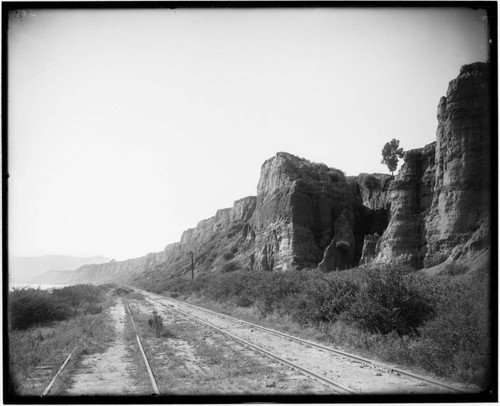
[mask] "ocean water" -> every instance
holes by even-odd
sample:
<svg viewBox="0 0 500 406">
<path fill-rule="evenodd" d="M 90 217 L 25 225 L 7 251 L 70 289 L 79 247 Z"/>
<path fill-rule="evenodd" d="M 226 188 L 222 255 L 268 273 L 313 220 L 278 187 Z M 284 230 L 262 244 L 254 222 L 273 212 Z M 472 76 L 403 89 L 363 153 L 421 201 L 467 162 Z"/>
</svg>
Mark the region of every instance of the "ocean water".
<svg viewBox="0 0 500 406">
<path fill-rule="evenodd" d="M 72 284 L 43 284 L 23 283 L 9 283 L 9 291 L 13 291 L 14 289 L 27 288 L 39 289 L 45 290 L 61 288 L 66 286 L 70 286 Z"/>
</svg>

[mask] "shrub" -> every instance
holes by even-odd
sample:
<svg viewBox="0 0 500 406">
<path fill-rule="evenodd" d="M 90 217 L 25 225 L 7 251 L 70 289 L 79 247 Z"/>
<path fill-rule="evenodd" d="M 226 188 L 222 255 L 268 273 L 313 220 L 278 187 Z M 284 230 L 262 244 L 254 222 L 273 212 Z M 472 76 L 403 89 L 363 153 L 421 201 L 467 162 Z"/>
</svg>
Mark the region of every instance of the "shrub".
<svg viewBox="0 0 500 406">
<path fill-rule="evenodd" d="M 164 333 L 164 328 L 163 321 L 160 315 L 155 311 L 153 311 L 153 317 L 148 319 L 148 323 L 150 327 L 153 331 L 157 337 L 161 337 Z"/>
<path fill-rule="evenodd" d="M 9 317 L 12 329 L 26 329 L 35 325 L 47 323 L 53 321 L 66 319 L 72 316 L 73 312 L 71 308 L 64 305 L 60 298 L 47 291 L 36 289 L 19 289 L 9 293 Z"/>
<path fill-rule="evenodd" d="M 370 174 L 366 174 L 364 173 L 359 175 L 359 178 L 360 184 L 363 188 L 367 188 L 368 189 L 373 190 L 380 187 L 380 185 L 377 179 L 377 178 Z"/>
<path fill-rule="evenodd" d="M 243 228 L 244 224 L 242 223 L 236 223 L 238 224 L 234 224 L 228 231 L 227 234 L 227 238 L 231 238 L 235 235 L 239 233 Z"/>
<path fill-rule="evenodd" d="M 250 298 L 252 297 L 252 284 L 253 275 L 243 270 L 239 270 L 227 274 L 213 275 L 205 280 L 205 284 L 203 286 L 203 293 L 209 298 L 215 301 L 227 301 L 239 297 L 246 296 Z"/>
<path fill-rule="evenodd" d="M 438 299 L 436 306 L 436 316 L 427 322 L 419 329 L 422 339 L 416 346 L 415 351 L 420 361 L 428 370 L 441 375 L 451 375 L 464 380 L 487 386 L 489 378 L 488 374 L 491 356 L 490 327 L 491 315 L 489 309 L 489 303 L 490 297 L 488 291 L 487 280 L 472 284 L 464 277 L 440 277 L 434 278 L 435 284 L 434 294 Z"/>
<path fill-rule="evenodd" d="M 249 296 L 245 295 L 241 296 L 237 296 L 234 302 L 235 302 L 236 305 L 240 307 L 250 307 L 254 302 Z"/>
<path fill-rule="evenodd" d="M 292 314 L 292 318 L 299 323 L 305 325 L 311 324 L 318 325 L 324 322 L 336 322 L 344 312 L 349 309 L 355 297 L 358 287 L 354 280 L 343 275 L 335 274 L 324 274 L 308 280 L 304 283 L 303 290 L 299 293 L 289 297 L 287 306 Z"/>
<path fill-rule="evenodd" d="M 81 314 L 96 314 L 102 311 L 102 306 L 100 305 L 104 298 L 103 292 L 105 288 L 91 285 L 74 285 L 52 290 L 52 292 L 39 289 L 17 289 L 9 293 L 9 316 L 12 329 L 26 329 L 32 326 L 40 324 L 45 324 L 54 321 L 63 320 Z"/>
<path fill-rule="evenodd" d="M 234 258 L 234 253 L 232 252 L 225 252 L 223 255 L 224 260 L 228 261 Z"/>
<path fill-rule="evenodd" d="M 268 314 L 276 310 L 281 312 L 288 313 L 286 300 L 289 296 L 297 294 L 301 292 L 301 288 L 305 279 L 306 272 L 296 271 L 290 271 L 288 272 L 264 272 L 254 273 L 254 280 L 253 287 L 254 297 L 256 298 L 255 303 L 262 315 Z"/>
<path fill-rule="evenodd" d="M 222 265 L 221 270 L 222 273 L 226 273 L 235 271 L 239 266 L 238 262 L 234 261 L 228 261 Z"/>
<path fill-rule="evenodd" d="M 95 303 L 89 303 L 83 306 L 83 314 L 87 314 L 94 315 L 99 313 L 102 312 L 103 308 L 103 306 Z"/>
<path fill-rule="evenodd" d="M 359 289 L 351 306 L 345 315 L 346 320 L 369 332 L 374 332 L 385 334 L 395 331 L 399 335 L 412 333 L 433 315 L 433 307 L 429 300 L 413 281 L 409 270 L 397 265 L 390 265 L 383 267 L 371 267 L 363 277 Z"/>
<path fill-rule="evenodd" d="M 341 181 L 345 181 L 346 179 L 344 172 L 340 170 L 332 168 L 330 168 L 327 173 L 330 179 L 333 183 Z"/>
<path fill-rule="evenodd" d="M 78 285 L 73 285 L 53 290 L 52 295 L 66 305 L 76 309 L 81 306 L 87 304 L 97 304 L 103 300 L 103 290 L 101 287 L 87 284 L 80 284 Z"/>
</svg>

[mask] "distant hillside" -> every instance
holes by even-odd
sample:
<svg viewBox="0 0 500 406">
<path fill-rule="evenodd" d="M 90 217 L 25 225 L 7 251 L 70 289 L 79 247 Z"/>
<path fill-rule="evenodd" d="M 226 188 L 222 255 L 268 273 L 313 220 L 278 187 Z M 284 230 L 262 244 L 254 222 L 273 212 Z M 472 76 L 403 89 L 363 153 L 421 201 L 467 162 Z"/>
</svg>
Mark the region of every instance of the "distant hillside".
<svg viewBox="0 0 500 406">
<path fill-rule="evenodd" d="M 73 270 L 48 270 L 39 275 L 32 277 L 29 281 L 29 283 L 42 284 L 71 284 L 71 279 L 76 272 Z"/>
<path fill-rule="evenodd" d="M 85 257 L 81 258 L 68 256 L 56 255 L 48 255 L 37 257 L 9 257 L 9 280 L 12 282 L 30 283 L 37 279 L 36 282 L 40 282 L 38 277 L 46 271 L 63 271 L 74 270 L 86 264 L 99 264 L 109 262 L 110 259 L 100 256 Z"/>
</svg>

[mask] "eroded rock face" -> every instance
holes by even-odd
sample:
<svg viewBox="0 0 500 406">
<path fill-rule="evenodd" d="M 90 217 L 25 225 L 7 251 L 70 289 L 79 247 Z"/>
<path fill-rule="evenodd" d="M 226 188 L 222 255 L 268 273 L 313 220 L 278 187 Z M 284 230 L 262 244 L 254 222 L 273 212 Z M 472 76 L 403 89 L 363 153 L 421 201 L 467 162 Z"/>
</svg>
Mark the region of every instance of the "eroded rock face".
<svg viewBox="0 0 500 406">
<path fill-rule="evenodd" d="M 183 232 L 179 242 L 167 246 L 163 252 L 131 260 L 114 262 L 105 266 L 89 266 L 78 273 L 82 279 L 91 280 L 94 273 L 99 280 L 117 280 L 122 274 L 126 278 L 153 279 L 160 275 L 180 276 L 190 272 L 192 251 L 197 273 L 223 269 L 225 263 L 235 260 L 240 268 L 269 271 L 299 269 L 318 266 L 325 271 L 339 270 L 358 265 L 365 235 L 376 232 L 383 233 L 388 221 L 387 175 L 365 175 L 347 180 L 342 172 L 322 164 L 315 164 L 282 151 L 263 164 L 256 197 L 249 197 L 236 201 L 232 208 L 218 210 L 214 217 L 200 221 L 196 227 Z"/>
<path fill-rule="evenodd" d="M 490 160 L 491 136 L 490 87 L 489 65 L 485 63 L 475 63 L 461 68 L 459 76 L 450 82 L 446 97 L 441 98 L 438 108 L 438 118 L 437 141 L 421 149 L 408 151 L 404 156 L 405 161 L 396 178 L 390 185 L 389 196 L 391 201 L 390 222 L 376 248 L 376 262 L 404 261 L 418 268 L 436 265 L 448 259 L 467 261 L 485 252 L 490 244 L 489 220 L 490 216 L 491 164 Z"/>
<path fill-rule="evenodd" d="M 154 267 L 154 266 L 167 260 L 168 256 L 166 252 L 162 251 L 157 253 L 150 253 L 145 256 L 123 261 L 115 261 L 99 264 L 84 265 L 73 272 L 71 279 L 68 283 L 91 282 L 101 283 L 123 281 L 127 280 L 135 275 L 146 271 Z"/>
<path fill-rule="evenodd" d="M 156 253 L 151 253 L 143 257 L 97 265 L 86 265 L 75 271 L 72 277 L 72 282 L 91 281 L 99 282 L 122 281 L 129 281 L 135 279 L 157 279 L 163 275 L 168 274 L 177 276 L 189 273 L 192 253 L 198 269 L 208 270 L 213 266 L 221 266 L 225 260 L 224 255 L 240 256 L 242 266 L 248 266 L 250 262 L 250 255 L 246 252 L 253 249 L 253 242 L 255 236 L 248 222 L 252 216 L 256 206 L 256 196 L 251 196 L 236 201 L 232 208 L 218 210 L 213 217 L 200 221 L 196 227 L 183 232 L 180 241 L 166 246 L 163 251 Z M 242 245 L 241 251 L 236 245 Z"/>
<path fill-rule="evenodd" d="M 394 178 L 393 176 L 385 174 L 372 174 L 362 173 L 355 177 L 349 177 L 348 181 L 359 203 L 372 210 L 389 209 L 390 207 L 389 189 L 390 183 Z"/>
<path fill-rule="evenodd" d="M 375 234 L 381 235 L 387 227 L 389 220 L 389 214 L 391 205 L 390 190 L 390 185 L 394 177 L 390 175 L 380 174 L 369 174 L 363 173 L 355 177 L 349 177 L 348 180 L 356 200 L 355 211 L 355 216 L 356 220 L 354 229 L 355 243 L 354 263 L 358 264 L 363 255 L 364 240 L 365 236 Z"/>
<path fill-rule="evenodd" d="M 268 270 L 288 270 L 293 268 L 316 267 L 323 257 L 324 250 L 331 244 L 335 231 L 335 220 L 343 213 L 349 228 L 354 226 L 354 198 L 342 172 L 322 164 L 315 164 L 287 153 L 281 152 L 263 164 L 257 192 L 257 204 L 252 221 L 256 235 L 255 246 L 255 264 L 257 269 Z"/>
<path fill-rule="evenodd" d="M 431 207 L 427 219 L 426 235 L 428 250 L 425 260 L 427 267 L 441 262 L 451 256 L 458 260 L 462 255 L 466 258 L 479 254 L 490 244 L 489 221 L 490 206 L 491 172 L 490 150 L 491 146 L 490 67 L 487 63 L 475 63 L 461 67 L 459 77 L 450 82 L 446 96 L 441 99 L 438 108 L 438 123 L 435 160 L 436 164 L 435 184 Z"/>
<path fill-rule="evenodd" d="M 425 218 L 431 203 L 432 191 L 434 184 L 435 167 L 434 162 L 435 142 L 423 148 L 407 151 L 404 155 L 404 163 L 395 179 L 391 182 L 389 190 L 389 197 L 392 202 L 390 212 L 390 221 L 377 246 L 375 262 L 391 262 L 397 258 L 416 267 L 420 267 L 426 252 L 425 233 Z"/>
<path fill-rule="evenodd" d="M 359 264 L 361 265 L 370 263 L 374 261 L 377 253 L 377 246 L 380 240 L 380 234 L 376 233 L 372 235 L 365 235 L 362 250 L 362 255 Z"/>
<path fill-rule="evenodd" d="M 323 259 L 318 265 L 318 268 L 323 271 L 340 270 L 348 268 L 354 265 L 356 239 L 350 222 L 343 212 L 336 219 L 334 223 L 334 235 L 331 242 L 324 252 Z"/>
<path fill-rule="evenodd" d="M 198 223 L 196 227 L 184 231 L 180 240 L 181 245 L 190 247 L 190 249 L 195 250 L 212 239 L 215 232 L 227 230 L 237 223 L 246 222 L 251 217 L 256 206 L 256 196 L 250 196 L 234 202 L 233 208 L 219 209 L 214 217 L 202 220 Z"/>
</svg>

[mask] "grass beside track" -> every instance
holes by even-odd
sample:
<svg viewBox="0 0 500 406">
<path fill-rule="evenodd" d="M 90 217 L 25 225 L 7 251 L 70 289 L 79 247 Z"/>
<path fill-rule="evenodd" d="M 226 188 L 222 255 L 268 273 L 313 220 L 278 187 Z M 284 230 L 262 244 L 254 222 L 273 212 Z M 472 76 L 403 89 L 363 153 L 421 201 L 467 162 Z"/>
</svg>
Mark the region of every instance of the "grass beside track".
<svg viewBox="0 0 500 406">
<path fill-rule="evenodd" d="M 40 396 L 60 367 L 74 348 L 79 343 L 64 371 L 57 380 L 50 393 L 54 394 L 60 393 L 66 384 L 68 374 L 77 363 L 81 355 L 103 351 L 114 336 L 114 330 L 107 319 L 105 310 L 109 305 L 111 298 L 106 293 L 109 289 L 105 287 L 100 288 L 88 285 L 77 285 L 64 288 L 64 292 L 49 293 L 58 299 L 63 297 L 68 300 L 58 300 L 58 306 L 63 307 L 68 315 L 67 320 L 46 320 L 22 329 L 9 328 L 9 378 L 12 395 L 29 396 Z M 38 303 L 50 297 L 46 292 L 33 289 L 25 289 L 21 293 L 26 301 L 32 299 Z M 9 312 L 21 312 L 30 307 L 16 308 L 11 306 Z M 9 301 L 15 298 L 16 292 L 9 293 Z"/>
</svg>

